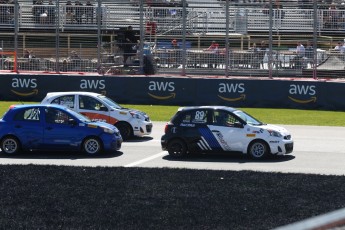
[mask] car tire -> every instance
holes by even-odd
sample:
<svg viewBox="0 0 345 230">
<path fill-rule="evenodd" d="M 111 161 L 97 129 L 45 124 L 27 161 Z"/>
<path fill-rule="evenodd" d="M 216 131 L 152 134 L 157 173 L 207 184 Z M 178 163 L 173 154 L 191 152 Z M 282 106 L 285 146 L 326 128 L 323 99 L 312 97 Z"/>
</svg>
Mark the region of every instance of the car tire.
<svg viewBox="0 0 345 230">
<path fill-rule="evenodd" d="M 187 153 L 187 149 L 186 145 L 182 140 L 176 139 L 169 142 L 167 148 L 169 155 L 173 157 L 178 158 L 184 157 Z"/>
<path fill-rule="evenodd" d="M 123 140 L 127 140 L 131 138 L 132 134 L 132 128 L 128 123 L 120 122 L 119 123 L 115 125 L 119 131 L 123 139 Z"/>
<path fill-rule="evenodd" d="M 269 152 L 269 148 L 267 144 L 263 141 L 259 140 L 252 142 L 249 147 L 248 152 L 251 158 L 256 159 L 263 159 L 267 157 Z"/>
<path fill-rule="evenodd" d="M 98 138 L 90 137 L 86 139 L 85 139 L 82 146 L 84 152 L 88 155 L 95 155 L 99 154 L 102 150 L 102 145 L 101 141 Z"/>
<path fill-rule="evenodd" d="M 19 141 L 16 137 L 10 136 L 6 137 L 4 137 L 1 142 L 1 147 L 2 153 L 6 154 L 7 155 L 14 155 L 18 153 L 21 149 L 21 145 Z"/>
</svg>

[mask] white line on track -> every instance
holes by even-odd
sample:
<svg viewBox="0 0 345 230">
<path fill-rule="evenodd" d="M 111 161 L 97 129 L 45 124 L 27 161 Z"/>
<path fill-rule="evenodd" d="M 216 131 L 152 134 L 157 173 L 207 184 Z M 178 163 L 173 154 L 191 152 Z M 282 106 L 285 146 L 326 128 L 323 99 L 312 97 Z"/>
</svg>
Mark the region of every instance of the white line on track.
<svg viewBox="0 0 345 230">
<path fill-rule="evenodd" d="M 138 161 L 125 165 L 124 167 L 131 167 L 136 166 L 143 163 L 147 162 L 156 158 L 161 157 L 167 155 L 167 153 L 168 152 L 165 151 L 161 152 L 152 156 L 148 157 Z"/>
</svg>

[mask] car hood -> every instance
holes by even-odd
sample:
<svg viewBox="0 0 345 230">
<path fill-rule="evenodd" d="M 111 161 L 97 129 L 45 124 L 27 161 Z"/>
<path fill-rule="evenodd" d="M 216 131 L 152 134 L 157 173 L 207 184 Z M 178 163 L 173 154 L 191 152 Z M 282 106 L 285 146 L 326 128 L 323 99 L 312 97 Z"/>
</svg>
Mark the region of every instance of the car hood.
<svg viewBox="0 0 345 230">
<path fill-rule="evenodd" d="M 118 129 L 114 126 L 108 123 L 100 121 L 96 121 L 92 122 L 88 122 L 87 125 L 92 125 L 97 126 L 101 128 L 106 128 L 118 131 Z"/>
<path fill-rule="evenodd" d="M 148 115 L 144 112 L 138 110 L 126 108 L 123 108 L 120 110 L 125 111 L 131 113 L 139 114 L 145 117 L 148 117 Z"/>
<path fill-rule="evenodd" d="M 283 135 L 289 135 L 290 133 L 286 128 L 276 125 L 268 124 L 266 124 L 259 127 L 262 128 L 266 130 L 273 130 L 278 132 L 282 134 Z"/>
</svg>

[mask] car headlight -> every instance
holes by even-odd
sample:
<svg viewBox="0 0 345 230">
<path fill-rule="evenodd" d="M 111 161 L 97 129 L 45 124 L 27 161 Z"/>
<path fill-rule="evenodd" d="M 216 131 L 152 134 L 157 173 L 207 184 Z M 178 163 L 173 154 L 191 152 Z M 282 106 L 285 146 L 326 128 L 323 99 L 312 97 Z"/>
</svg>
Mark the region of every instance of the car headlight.
<svg viewBox="0 0 345 230">
<path fill-rule="evenodd" d="M 130 112 L 131 116 L 136 119 L 143 120 L 145 120 L 145 117 L 139 113 L 134 112 Z"/>
<path fill-rule="evenodd" d="M 281 137 L 284 136 L 280 133 L 276 131 L 272 130 L 266 130 L 269 132 L 270 136 L 277 137 Z"/>
<path fill-rule="evenodd" d="M 113 134 L 116 132 L 112 129 L 111 129 L 103 127 L 103 131 L 106 133 Z"/>
</svg>

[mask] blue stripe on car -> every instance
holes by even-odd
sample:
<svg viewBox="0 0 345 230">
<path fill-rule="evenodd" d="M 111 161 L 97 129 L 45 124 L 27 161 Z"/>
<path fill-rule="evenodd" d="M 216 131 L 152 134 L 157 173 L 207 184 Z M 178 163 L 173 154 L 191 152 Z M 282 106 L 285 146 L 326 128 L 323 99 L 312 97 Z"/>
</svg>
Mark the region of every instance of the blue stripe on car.
<svg viewBox="0 0 345 230">
<path fill-rule="evenodd" d="M 221 145 L 218 142 L 209 128 L 199 128 L 199 131 L 200 133 L 204 138 L 207 142 L 209 146 L 213 149 L 222 149 Z"/>
</svg>

